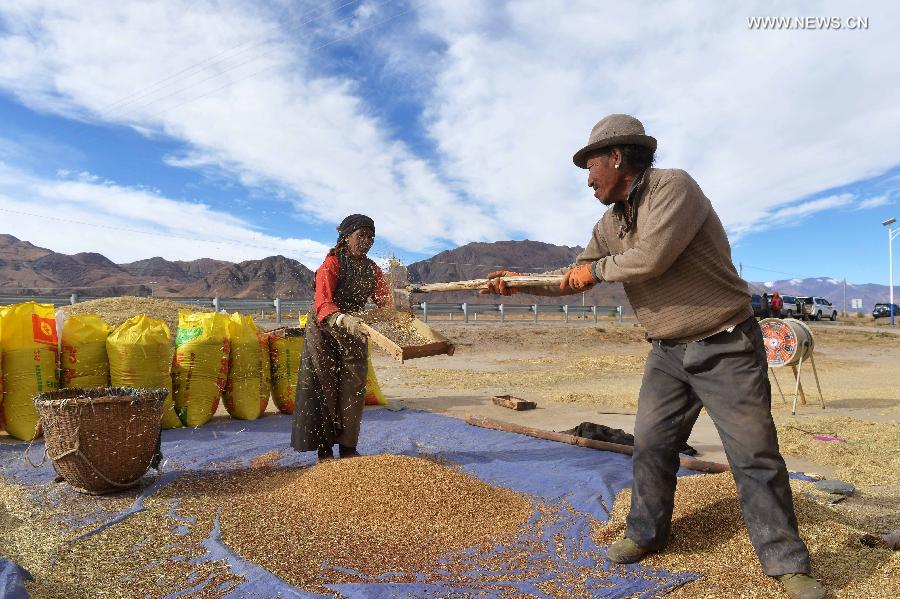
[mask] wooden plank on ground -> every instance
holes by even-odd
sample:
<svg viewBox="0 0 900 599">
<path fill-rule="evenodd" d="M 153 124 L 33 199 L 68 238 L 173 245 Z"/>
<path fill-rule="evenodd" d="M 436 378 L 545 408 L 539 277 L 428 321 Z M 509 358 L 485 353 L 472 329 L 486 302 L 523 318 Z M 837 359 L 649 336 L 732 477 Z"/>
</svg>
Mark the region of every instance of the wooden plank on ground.
<svg viewBox="0 0 900 599">
<path fill-rule="evenodd" d="M 536 402 L 527 400 L 509 395 L 497 395 L 493 397 L 493 403 L 496 405 L 518 411 L 527 410 L 536 408 Z"/>
</svg>

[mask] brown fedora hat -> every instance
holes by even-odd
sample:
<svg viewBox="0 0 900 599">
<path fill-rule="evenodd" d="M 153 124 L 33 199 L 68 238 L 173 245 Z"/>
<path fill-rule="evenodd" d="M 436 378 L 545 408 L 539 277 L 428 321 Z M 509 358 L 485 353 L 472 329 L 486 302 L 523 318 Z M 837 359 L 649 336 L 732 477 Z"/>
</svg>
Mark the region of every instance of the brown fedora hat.
<svg viewBox="0 0 900 599">
<path fill-rule="evenodd" d="M 613 114 L 603 118 L 592 128 L 587 145 L 574 154 L 573 159 L 574 164 L 581 168 L 587 168 L 586 161 L 589 154 L 599 149 L 615 145 L 637 145 L 647 147 L 655 151 L 657 144 L 657 140 L 650 136 L 646 135 L 642 123 L 633 116 L 622 114 Z"/>
</svg>

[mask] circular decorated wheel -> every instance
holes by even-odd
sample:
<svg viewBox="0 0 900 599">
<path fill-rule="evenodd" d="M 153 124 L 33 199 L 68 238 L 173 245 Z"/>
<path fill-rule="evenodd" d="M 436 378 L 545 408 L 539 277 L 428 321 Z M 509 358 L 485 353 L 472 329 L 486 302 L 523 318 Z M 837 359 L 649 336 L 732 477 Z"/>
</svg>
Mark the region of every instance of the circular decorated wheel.
<svg viewBox="0 0 900 599">
<path fill-rule="evenodd" d="M 801 322 L 794 319 L 778 319 L 771 318 L 760 321 L 760 326 L 763 335 L 768 365 L 772 367 L 786 366 L 795 364 L 810 354 L 813 348 L 813 340 L 811 331 Z"/>
</svg>

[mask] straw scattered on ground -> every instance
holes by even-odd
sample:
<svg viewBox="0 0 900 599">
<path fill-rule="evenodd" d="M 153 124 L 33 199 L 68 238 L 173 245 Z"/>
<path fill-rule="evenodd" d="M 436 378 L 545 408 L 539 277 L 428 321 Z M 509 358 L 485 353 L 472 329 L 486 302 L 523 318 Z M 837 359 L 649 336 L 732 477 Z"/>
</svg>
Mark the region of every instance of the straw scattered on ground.
<svg viewBox="0 0 900 599">
<path fill-rule="evenodd" d="M 666 550 L 642 560 L 643 564 L 672 571 L 700 572 L 701 578 L 680 588 L 669 596 L 695 599 L 724 597 L 765 598 L 786 597 L 779 583 L 763 573 L 743 523 L 736 488 L 730 473 L 679 478 L 671 540 Z M 801 535 L 810 550 L 814 576 L 820 579 L 839 598 L 891 598 L 900 596 L 900 553 L 888 549 L 867 547 L 859 541 L 869 531 L 867 522 L 858 520 L 836 506 L 828 506 L 815 497 L 816 489 L 810 482 L 792 481 Z M 597 542 L 607 546 L 622 534 L 629 508 L 631 489 L 619 493 L 608 526 L 596 528 Z"/>
<path fill-rule="evenodd" d="M 481 390 L 497 388 L 512 389 L 544 388 L 569 384 L 574 381 L 581 384 L 587 383 L 595 388 L 599 378 L 614 379 L 621 374 L 635 374 L 642 371 L 645 360 L 643 355 L 623 354 L 599 354 L 555 361 L 552 368 L 533 369 L 532 362 L 544 365 L 549 364 L 541 358 L 519 361 L 505 369 L 493 370 L 423 368 L 408 368 L 397 382 L 408 387 L 437 387 L 455 390 Z"/>
<path fill-rule="evenodd" d="M 144 314 L 149 317 L 166 322 L 173 339 L 178 326 L 178 310 L 185 310 L 191 312 L 207 312 L 211 310 L 194 305 L 178 303 L 170 300 L 144 297 L 123 296 L 119 297 L 101 298 L 78 303 L 60 308 L 65 315 L 90 314 L 96 314 L 106 323 L 114 327 L 139 314 Z"/>
<path fill-rule="evenodd" d="M 900 422 L 873 422 L 846 417 L 820 417 L 818 418 L 785 420 L 777 426 L 780 449 L 783 455 L 800 456 L 807 460 L 834 468 L 836 477 L 856 485 L 894 485 L 900 483 Z M 841 438 L 847 442 L 818 440 L 814 435 L 823 435 Z"/>
</svg>

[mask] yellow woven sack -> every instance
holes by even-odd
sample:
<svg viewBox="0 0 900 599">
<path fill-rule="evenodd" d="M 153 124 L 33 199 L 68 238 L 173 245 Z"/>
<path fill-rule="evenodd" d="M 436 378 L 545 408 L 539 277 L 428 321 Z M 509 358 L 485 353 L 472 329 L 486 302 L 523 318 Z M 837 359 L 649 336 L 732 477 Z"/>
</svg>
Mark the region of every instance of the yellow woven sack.
<svg viewBox="0 0 900 599">
<path fill-rule="evenodd" d="M 227 381 L 230 347 L 229 330 L 231 326 L 229 318 L 217 312 L 199 313 L 179 311 L 179 325 L 176 337 L 176 352 L 173 364 L 174 398 L 176 412 L 184 425 L 193 427 L 207 423 L 216 411 Z"/>
<path fill-rule="evenodd" d="M 264 413 L 269 401 L 271 381 L 268 335 L 259 332 L 251 316 L 246 316 L 236 313 L 231 316 L 231 353 L 228 380 L 225 390 L 224 399 L 225 407 L 233 418 L 251 420 L 258 418 Z"/>
<path fill-rule="evenodd" d="M 367 369 L 365 393 L 365 405 L 387 405 L 387 401 L 381 390 L 371 359 L 371 347 L 370 354 L 367 360 Z"/>
<path fill-rule="evenodd" d="M 2 365 L 2 341 L 0 341 L 0 431 L 4 430 L 5 427 L 4 422 L 3 399 L 3 388 Z M 2 340 L 2 318 L 0 318 L 0 340 Z M 0 313 L 2 313 L 2 307 L 0 307 Z"/>
<path fill-rule="evenodd" d="M 145 388 L 167 388 L 170 392 L 163 403 L 162 428 L 179 428 L 182 424 L 175 412 L 172 394 L 172 387 L 170 351 L 170 331 L 165 322 L 139 314 L 126 321 L 113 330 L 107 339 L 107 352 L 109 360 L 111 385 L 115 387 L 122 386 Z"/>
<path fill-rule="evenodd" d="M 33 301 L 8 306 L 0 311 L 0 320 L 2 324 L 2 377 L 3 399 L 0 409 L 0 418 L 9 434 L 21 440 L 32 440 L 37 434 L 38 414 L 32 400 L 37 394 L 58 389 L 57 368 L 58 347 L 54 308 L 51 304 L 38 304 Z"/>
<path fill-rule="evenodd" d="M 111 329 L 99 316 L 91 314 L 67 316 L 63 322 L 62 328 L 61 381 L 61 388 L 84 388 L 107 387 L 109 383 L 109 363 L 106 346 L 106 341 Z"/>
<path fill-rule="evenodd" d="M 294 409 L 295 394 L 303 345 L 302 329 L 298 328 L 281 329 L 270 335 L 269 341 L 271 360 L 271 371 L 272 397 L 278 410 L 286 414 L 292 414 Z"/>
</svg>

